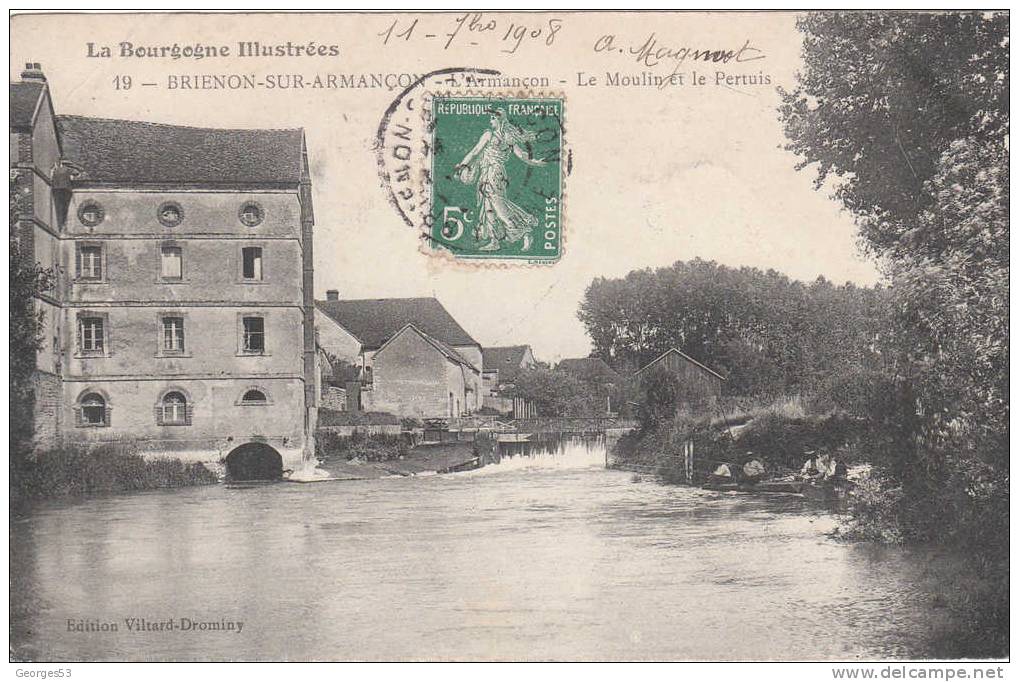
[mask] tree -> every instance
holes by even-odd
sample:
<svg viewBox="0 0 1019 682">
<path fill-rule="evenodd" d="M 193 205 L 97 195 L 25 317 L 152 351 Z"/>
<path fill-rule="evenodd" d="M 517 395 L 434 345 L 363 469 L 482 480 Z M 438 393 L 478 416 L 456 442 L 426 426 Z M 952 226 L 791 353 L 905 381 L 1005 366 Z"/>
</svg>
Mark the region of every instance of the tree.
<svg viewBox="0 0 1019 682">
<path fill-rule="evenodd" d="M 618 398 L 615 392 L 610 392 L 606 386 L 593 382 L 584 381 L 565 371 L 552 370 L 545 367 L 535 367 L 522 370 L 516 377 L 510 396 L 527 400 L 533 403 L 539 415 L 553 417 L 588 417 L 604 415 L 606 410 L 606 396 L 611 394 L 615 405 Z"/>
<path fill-rule="evenodd" d="M 831 371 L 855 372 L 875 362 L 874 341 L 882 325 L 886 295 L 882 289 L 834 285 L 820 278 L 808 286 L 772 270 L 764 271 L 753 268 L 732 268 L 697 259 L 658 269 L 632 272 L 620 280 L 597 279 L 586 289 L 578 314 L 592 338 L 595 353 L 614 366 L 639 367 L 673 347 L 726 374 L 725 391 L 738 395 L 778 394 L 811 391 Z"/>
<path fill-rule="evenodd" d="M 16 175 L 10 181 L 9 265 L 10 277 L 9 308 L 9 336 L 10 348 L 9 371 L 9 390 L 11 451 L 10 458 L 12 468 L 26 457 L 31 449 L 34 419 L 34 375 L 36 367 L 36 355 L 42 344 L 43 320 L 36 306 L 36 297 L 52 286 L 52 272 L 44 269 L 34 261 L 34 254 L 27 253 L 19 237 L 19 218 L 23 201 Z"/>
<path fill-rule="evenodd" d="M 791 150 L 801 156 L 800 168 L 816 164 L 818 189 L 831 181 L 837 199 L 856 215 L 864 247 L 879 258 L 891 282 L 892 326 L 882 341 L 902 397 L 897 451 L 881 465 L 890 485 L 905 489 L 900 517 L 906 536 L 952 538 L 1007 548 L 1008 450 L 1008 15 L 1004 13 L 883 13 L 820 13 L 807 15 L 797 23 L 804 36 L 804 69 L 793 92 L 784 92 L 780 113 Z"/>
<path fill-rule="evenodd" d="M 653 430 L 676 415 L 679 405 L 681 389 L 678 379 L 674 373 L 660 366 L 656 366 L 649 370 L 642 379 L 643 399 L 638 410 L 638 419 L 643 430 L 648 431 Z"/>
<path fill-rule="evenodd" d="M 789 142 L 788 149 L 802 157 L 801 168 L 816 163 L 818 189 L 830 178 L 836 185 L 836 197 L 857 216 L 865 245 L 879 256 L 911 253 L 909 234 L 916 227 L 918 216 L 936 201 L 928 183 L 939 171 L 941 156 L 955 141 L 967 139 L 1002 141 L 1009 130 L 1008 97 L 1009 19 L 1007 13 L 821 12 L 808 14 L 797 22 L 804 38 L 802 55 L 805 67 L 793 92 L 782 91 L 781 116 Z"/>
<path fill-rule="evenodd" d="M 573 377 L 545 368 L 529 368 L 521 371 L 515 379 L 511 393 L 513 397 L 522 398 L 533 403 L 538 414 L 542 416 L 567 416 L 572 401 L 582 392 L 582 387 Z"/>
</svg>

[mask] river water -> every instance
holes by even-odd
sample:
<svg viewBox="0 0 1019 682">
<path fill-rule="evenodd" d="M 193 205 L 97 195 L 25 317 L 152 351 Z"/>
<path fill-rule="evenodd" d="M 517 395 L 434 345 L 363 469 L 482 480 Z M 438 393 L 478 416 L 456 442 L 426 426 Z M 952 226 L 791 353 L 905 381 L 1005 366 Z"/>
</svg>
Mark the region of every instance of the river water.
<svg viewBox="0 0 1019 682">
<path fill-rule="evenodd" d="M 716 493 L 663 485 L 604 467 L 604 447 L 572 442 L 551 453 L 515 456 L 474 472 L 369 481 L 276 484 L 247 488 L 216 486 L 41 504 L 11 519 L 12 653 L 21 660 L 350 660 L 459 659 L 648 660 L 841 659 L 914 656 L 923 652 L 931 606 L 917 587 L 926 559 L 904 550 L 840 544 L 826 537 L 836 521 L 801 499 Z M 175 630 L 138 631 L 126 623 L 172 621 Z M 207 629 L 228 622 L 243 622 L 240 631 Z"/>
</svg>

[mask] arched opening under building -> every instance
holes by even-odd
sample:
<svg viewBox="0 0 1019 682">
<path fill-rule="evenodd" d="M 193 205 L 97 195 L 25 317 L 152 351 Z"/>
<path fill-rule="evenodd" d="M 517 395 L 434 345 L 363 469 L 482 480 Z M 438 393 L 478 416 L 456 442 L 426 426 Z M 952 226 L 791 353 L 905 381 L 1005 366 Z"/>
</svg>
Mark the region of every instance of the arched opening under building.
<svg viewBox="0 0 1019 682">
<path fill-rule="evenodd" d="M 265 443 L 247 443 L 236 448 L 227 455 L 226 459 L 227 479 L 235 481 L 276 480 L 282 477 L 283 470 L 282 457 L 275 449 Z"/>
</svg>

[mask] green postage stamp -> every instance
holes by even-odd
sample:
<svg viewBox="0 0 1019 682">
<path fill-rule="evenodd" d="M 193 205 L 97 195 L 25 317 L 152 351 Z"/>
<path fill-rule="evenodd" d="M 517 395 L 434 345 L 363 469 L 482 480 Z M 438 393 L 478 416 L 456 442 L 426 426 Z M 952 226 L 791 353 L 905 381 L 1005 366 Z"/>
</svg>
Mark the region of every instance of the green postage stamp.
<svg viewBox="0 0 1019 682">
<path fill-rule="evenodd" d="M 428 222 L 432 248 L 446 250 L 456 258 L 553 262 L 562 256 L 563 164 L 563 128 L 564 102 L 562 98 L 518 98 L 435 96 L 432 101 L 431 213 Z"/>
</svg>

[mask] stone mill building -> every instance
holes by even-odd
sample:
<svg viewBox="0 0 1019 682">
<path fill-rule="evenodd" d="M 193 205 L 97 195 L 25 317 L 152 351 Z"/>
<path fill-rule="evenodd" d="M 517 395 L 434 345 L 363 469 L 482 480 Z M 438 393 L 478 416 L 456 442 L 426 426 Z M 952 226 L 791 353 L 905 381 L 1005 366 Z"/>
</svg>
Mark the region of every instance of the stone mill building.
<svg viewBox="0 0 1019 682">
<path fill-rule="evenodd" d="M 252 453 L 273 457 L 282 466 L 294 466 L 312 452 L 316 410 L 311 187 L 304 131 L 199 128 L 121 120 L 57 115 L 40 65 L 30 63 L 10 91 L 11 172 L 18 198 L 17 235 L 24 253 L 55 273 L 55 286 L 37 300 L 44 324 L 44 344 L 37 357 L 36 438 L 39 447 L 79 443 L 130 442 L 144 452 L 203 461 L 226 461 Z"/>
</svg>

